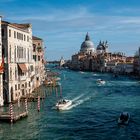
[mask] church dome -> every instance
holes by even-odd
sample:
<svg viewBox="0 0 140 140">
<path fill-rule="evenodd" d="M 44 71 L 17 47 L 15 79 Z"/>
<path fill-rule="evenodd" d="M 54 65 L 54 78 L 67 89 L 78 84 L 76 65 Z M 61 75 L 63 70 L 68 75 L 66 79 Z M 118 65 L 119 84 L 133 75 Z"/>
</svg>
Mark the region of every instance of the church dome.
<svg viewBox="0 0 140 140">
<path fill-rule="evenodd" d="M 94 45 L 92 41 L 91 41 L 89 36 L 87 32 L 85 39 L 85 41 L 81 44 L 81 48 L 80 51 L 83 52 L 91 52 L 92 50 L 92 53 L 95 49 L 94 50 Z"/>
<path fill-rule="evenodd" d="M 107 40 L 105 43 L 104 41 L 102 42 L 100 41 L 98 46 L 97 47 L 96 51 L 97 50 L 104 50 L 105 51 L 108 47 Z"/>
</svg>

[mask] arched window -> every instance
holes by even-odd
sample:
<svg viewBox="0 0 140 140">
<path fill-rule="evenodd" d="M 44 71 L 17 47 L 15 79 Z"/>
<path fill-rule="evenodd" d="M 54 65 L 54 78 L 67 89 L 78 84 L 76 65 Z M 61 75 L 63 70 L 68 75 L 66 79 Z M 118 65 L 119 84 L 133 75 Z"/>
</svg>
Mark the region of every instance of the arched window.
<svg viewBox="0 0 140 140">
<path fill-rule="evenodd" d="M 12 69 L 10 67 L 10 80 L 12 80 Z"/>
<path fill-rule="evenodd" d="M 16 47 L 15 45 L 14 56 L 14 60 L 16 63 Z"/>
<path fill-rule="evenodd" d="M 17 68 L 15 66 L 15 80 L 17 80 Z"/>
<path fill-rule="evenodd" d="M 11 50 L 11 46 L 10 44 L 9 55 L 9 62 L 11 62 L 11 54 L 12 54 Z"/>
<path fill-rule="evenodd" d="M 13 95 L 14 97 L 13 88 L 12 86 L 10 91 L 11 93 L 11 100 L 12 102 L 14 98 Z"/>
<path fill-rule="evenodd" d="M 33 52 L 37 51 L 36 50 L 36 46 L 37 45 L 33 44 Z"/>
<path fill-rule="evenodd" d="M 29 54 L 29 47 L 28 50 L 28 63 L 30 61 Z"/>
</svg>

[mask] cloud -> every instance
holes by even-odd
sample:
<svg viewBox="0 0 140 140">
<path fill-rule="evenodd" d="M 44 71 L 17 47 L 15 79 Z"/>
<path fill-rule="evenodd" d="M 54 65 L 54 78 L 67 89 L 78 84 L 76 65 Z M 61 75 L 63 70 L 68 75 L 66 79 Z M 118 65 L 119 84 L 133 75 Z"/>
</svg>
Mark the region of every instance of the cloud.
<svg viewBox="0 0 140 140">
<path fill-rule="evenodd" d="M 98 31 L 102 30 L 111 31 L 111 27 L 116 27 L 112 29 L 114 30 L 118 28 L 119 29 L 128 28 L 129 30 L 129 27 L 133 27 L 135 25 L 131 25 L 131 23 L 135 24 L 139 24 L 140 22 L 139 17 L 123 16 L 110 16 L 100 15 L 93 13 L 88 9 L 85 7 L 81 6 L 81 7 L 70 9 L 52 9 L 47 12 L 42 14 L 38 13 L 33 13 L 35 12 L 30 11 L 30 15 L 28 14 L 29 15 L 24 14 L 24 13 L 17 16 L 13 16 L 7 19 L 14 21 L 13 20 L 21 22 L 31 22 L 36 29 L 41 30 L 39 29 L 43 30 L 44 26 L 47 30 L 48 31 L 50 31 L 55 32 L 53 31 L 54 29 L 56 33 L 58 29 L 64 31 L 62 30 L 76 29 L 76 30 L 80 28 L 83 29 L 91 29 L 93 28 Z"/>
<path fill-rule="evenodd" d="M 140 21 L 139 17 L 128 16 L 122 15 L 107 15 L 95 13 L 87 8 L 82 6 L 80 6 L 75 8 L 69 9 L 54 9 L 52 8 L 45 12 L 35 12 L 31 10 L 29 15 L 29 11 L 22 11 L 18 15 L 13 13 L 13 16 L 6 18 L 10 21 L 22 23 L 20 22 L 28 22 L 32 23 L 33 27 L 33 34 L 38 35 L 44 39 L 47 46 L 52 48 L 48 48 L 49 54 L 49 58 L 56 57 L 61 57 L 63 53 L 64 55 L 65 53 L 69 57 L 75 52 L 79 49 L 81 44 L 84 39 L 86 32 L 88 31 L 91 36 L 91 37 L 95 44 L 95 48 L 100 39 L 104 40 L 108 39 L 110 43 L 111 41 L 111 46 L 114 50 L 118 50 L 123 48 L 121 47 L 124 46 L 123 50 L 130 49 L 130 44 L 135 44 L 135 49 L 137 46 L 139 41 L 140 31 Z M 126 9 L 122 9 L 122 10 L 127 11 Z M 56 54 L 54 55 L 52 57 L 52 54 Z M 57 52 L 55 52 L 56 50 L 57 48 Z"/>
<path fill-rule="evenodd" d="M 140 19 L 139 18 L 135 18 L 131 17 L 130 19 L 122 20 L 121 23 L 128 24 L 138 24 L 139 26 L 140 22 Z"/>
<path fill-rule="evenodd" d="M 113 13 L 125 15 L 134 15 L 132 16 L 136 15 L 135 16 L 139 15 L 140 11 L 139 7 L 137 8 L 138 7 L 131 8 L 133 7 L 123 7 L 121 8 L 115 8 L 117 9 L 110 8 L 110 11 L 114 12 Z"/>
</svg>

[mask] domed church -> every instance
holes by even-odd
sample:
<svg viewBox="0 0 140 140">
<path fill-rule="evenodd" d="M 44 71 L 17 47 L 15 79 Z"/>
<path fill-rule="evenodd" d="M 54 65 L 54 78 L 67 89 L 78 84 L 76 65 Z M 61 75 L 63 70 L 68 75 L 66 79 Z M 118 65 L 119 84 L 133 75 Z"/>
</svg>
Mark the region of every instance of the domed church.
<svg viewBox="0 0 140 140">
<path fill-rule="evenodd" d="M 96 50 L 97 54 L 106 53 L 108 52 L 108 42 L 106 41 L 105 43 L 104 41 L 102 42 L 100 41 L 98 45 Z"/>
<path fill-rule="evenodd" d="M 80 52 L 90 54 L 94 52 L 95 52 L 94 45 L 92 41 L 91 41 L 88 33 L 87 32 L 85 39 L 85 40 L 81 45 L 81 47 Z"/>
</svg>

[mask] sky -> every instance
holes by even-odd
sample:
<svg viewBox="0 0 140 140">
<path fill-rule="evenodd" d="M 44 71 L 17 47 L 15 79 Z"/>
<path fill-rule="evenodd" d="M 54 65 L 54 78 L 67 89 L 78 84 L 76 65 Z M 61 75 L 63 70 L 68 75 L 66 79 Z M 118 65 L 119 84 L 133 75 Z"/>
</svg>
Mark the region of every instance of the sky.
<svg viewBox="0 0 140 140">
<path fill-rule="evenodd" d="M 71 59 L 71 56 L 79 51 L 81 45 L 85 38 L 86 33 L 88 32 L 93 43 L 95 48 L 96 48 L 100 40 L 104 41 L 107 40 L 109 45 L 109 52 L 122 52 L 129 56 L 133 56 L 138 49 L 140 45 L 140 0 L 0 0 L 0 15 L 2 15 L 4 20 L 11 22 L 22 23 L 32 23 L 33 36 L 34 35 L 41 38 L 44 40 L 45 52 L 45 58 L 48 60 L 59 60 L 62 56 L 65 59 Z"/>
</svg>

